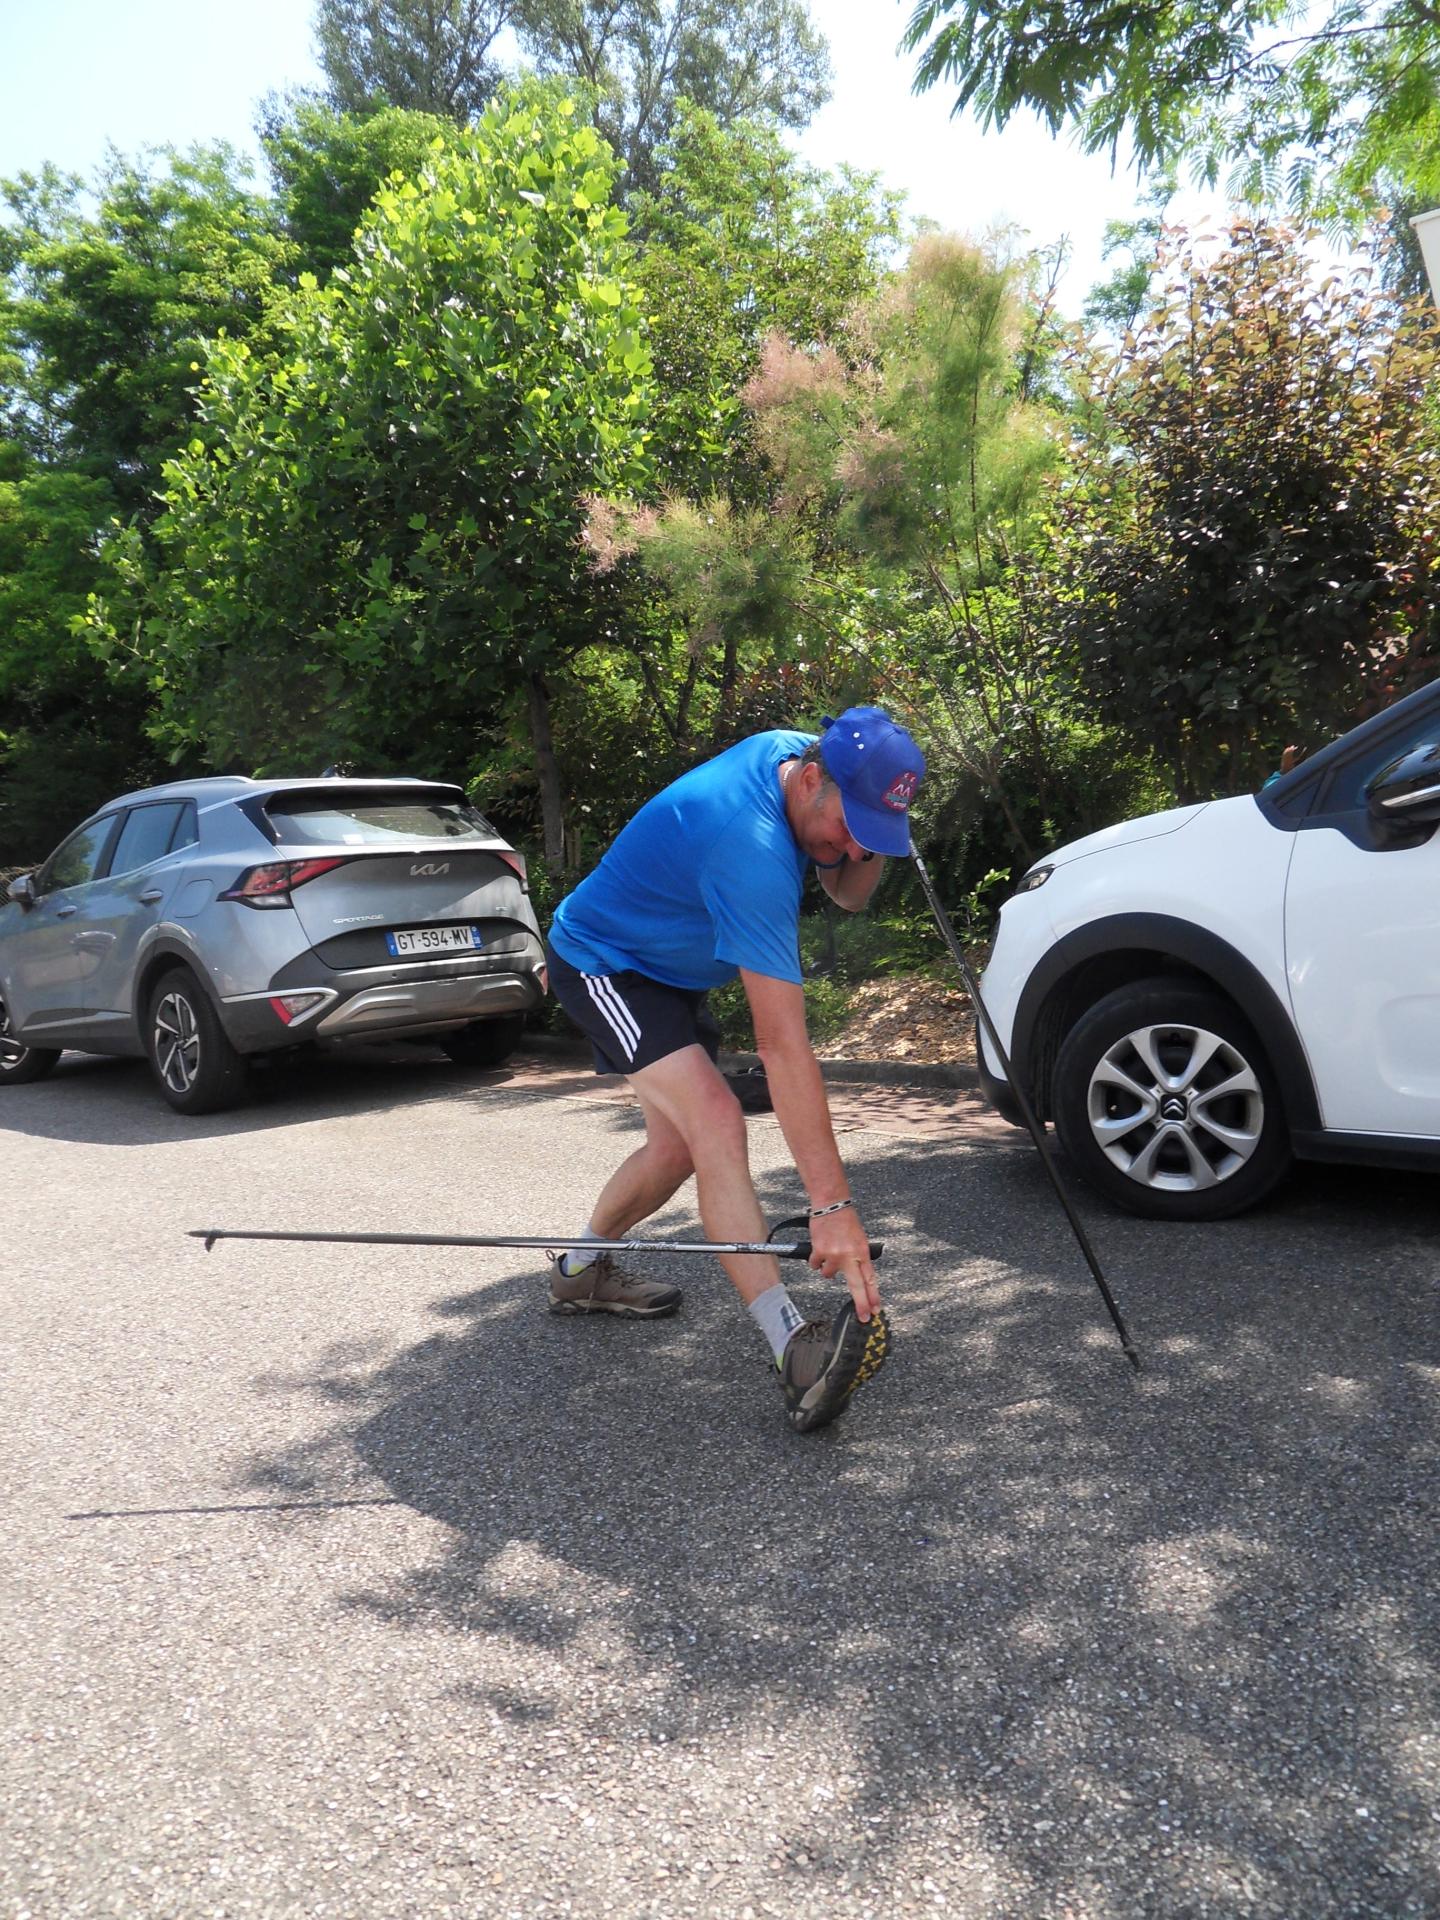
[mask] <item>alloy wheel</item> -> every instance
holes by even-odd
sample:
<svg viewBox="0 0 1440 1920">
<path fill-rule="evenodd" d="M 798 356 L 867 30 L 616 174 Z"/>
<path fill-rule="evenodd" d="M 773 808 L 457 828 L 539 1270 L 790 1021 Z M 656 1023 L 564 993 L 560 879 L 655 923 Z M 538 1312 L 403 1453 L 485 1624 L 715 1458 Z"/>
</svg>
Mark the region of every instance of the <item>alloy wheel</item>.
<svg viewBox="0 0 1440 1920">
<path fill-rule="evenodd" d="M 0 1000 L 0 1072 L 12 1071 L 23 1063 L 29 1050 L 13 1037 L 10 1016 L 4 1002 Z"/>
<path fill-rule="evenodd" d="M 1139 1026 L 1108 1047 L 1090 1074 L 1086 1106 L 1091 1132 L 1102 1152 L 1125 1176 L 1150 1189 L 1192 1193 L 1221 1184 L 1247 1164 L 1259 1145 L 1265 1118 L 1264 1096 L 1253 1066 L 1233 1043 L 1195 1024 L 1177 1023 Z"/>
<path fill-rule="evenodd" d="M 200 1041 L 194 1009 L 187 997 L 178 991 L 164 995 L 157 1005 L 154 1016 L 155 1058 L 162 1081 L 174 1092 L 183 1095 L 192 1089 L 199 1069 Z"/>
</svg>

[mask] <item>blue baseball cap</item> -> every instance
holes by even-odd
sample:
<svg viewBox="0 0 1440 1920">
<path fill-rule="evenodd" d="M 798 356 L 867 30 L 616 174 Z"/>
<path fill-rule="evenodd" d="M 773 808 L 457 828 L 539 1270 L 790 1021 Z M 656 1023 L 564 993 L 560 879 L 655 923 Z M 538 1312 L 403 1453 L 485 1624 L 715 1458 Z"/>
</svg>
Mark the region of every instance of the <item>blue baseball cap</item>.
<svg viewBox="0 0 1440 1920">
<path fill-rule="evenodd" d="M 912 852 L 908 810 L 926 768 L 925 757 L 909 733 L 880 708 L 860 705 L 822 722 L 820 749 L 825 769 L 840 791 L 845 822 L 853 839 L 868 850 L 889 856 L 906 857 Z"/>
</svg>

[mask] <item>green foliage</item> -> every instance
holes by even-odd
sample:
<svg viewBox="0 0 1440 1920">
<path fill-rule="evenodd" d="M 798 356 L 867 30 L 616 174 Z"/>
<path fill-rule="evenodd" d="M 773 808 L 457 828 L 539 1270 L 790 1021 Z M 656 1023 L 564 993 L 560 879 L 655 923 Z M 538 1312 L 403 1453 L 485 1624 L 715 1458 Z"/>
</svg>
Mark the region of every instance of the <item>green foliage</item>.
<svg viewBox="0 0 1440 1920">
<path fill-rule="evenodd" d="M 345 112 L 365 116 L 387 106 L 434 114 L 466 126 L 483 112 L 504 80 L 496 40 L 508 29 L 535 71 L 581 93 L 597 129 L 620 159 L 627 189 L 654 189 L 663 171 L 662 153 L 692 102 L 711 113 L 722 127 L 757 119 L 781 126 L 803 127 L 829 95 L 827 44 L 812 24 L 803 0 L 617 0 L 394 0 L 318 0 L 316 23 L 320 59 L 330 84 L 329 104 Z"/>
<path fill-rule="evenodd" d="M 1407 302 L 1380 286 L 1370 267 L 1314 285 L 1297 239 L 1284 229 L 1238 223 L 1220 257 L 1172 259 L 1159 305 L 1111 364 L 1101 364 L 1086 409 L 1092 428 L 1083 463 L 1060 497 L 1061 531 L 1051 590 L 1054 624 L 1068 647 L 1073 672 L 1091 706 L 1172 765 L 1184 796 L 1253 787 L 1291 739 L 1326 735 L 1424 670 L 1437 642 L 1435 528 L 1440 522 L 1440 319 L 1427 302 Z"/>
<path fill-rule="evenodd" d="M 653 451 L 665 489 L 700 496 L 720 493 L 752 502 L 765 493 L 766 475 L 757 461 L 740 393 L 756 368 L 769 333 L 811 347 L 838 334 L 854 305 L 876 292 L 900 238 L 900 196 L 882 189 L 876 176 L 848 171 L 832 176 L 802 164 L 772 129 L 755 123 L 724 127 L 713 114 L 687 107 L 663 152 L 655 190 L 633 197 L 632 214 L 643 245 L 636 272 L 649 310 L 658 394 Z"/>
<path fill-rule="evenodd" d="M 760 120 L 792 128 L 804 127 L 829 95 L 828 45 L 813 23 L 802 0 L 578 0 L 521 0 L 517 15 L 521 46 L 540 72 L 582 81 L 590 88 L 597 127 L 623 161 L 627 189 L 655 189 L 664 167 L 659 154 L 679 126 L 687 102 L 710 112 L 721 126 Z"/>
<path fill-rule="evenodd" d="M 150 564 L 125 535 L 110 544 L 116 586 L 92 613 L 98 643 L 113 662 L 142 671 L 156 700 L 157 732 L 174 751 L 199 750 L 211 765 L 350 758 L 462 712 L 479 728 L 509 695 L 590 637 L 578 542 L 580 496 L 641 481 L 649 355 L 626 269 L 623 216 L 609 203 L 613 162 L 592 129 L 576 125 L 569 105 L 533 88 L 489 111 L 474 134 L 436 145 L 420 178 L 388 180 L 358 241 L 356 260 L 321 289 L 309 276 L 279 312 L 280 347 L 263 358 L 238 341 L 217 344 L 199 397 L 204 430 L 166 470 L 166 510 L 155 530 L 159 562 Z"/>
<path fill-rule="evenodd" d="M 1024 265 L 967 242 L 930 235 L 915 246 L 905 273 L 856 317 L 846 338 L 847 358 L 832 350 L 808 353 L 774 342 L 748 392 L 760 443 L 780 477 L 782 496 L 795 520 L 816 530 L 815 558 L 823 568 L 832 544 L 849 551 L 864 585 L 863 626 L 855 644 L 870 684 L 916 721 L 941 763 L 950 760 L 1001 801 L 1019 858 L 1032 854 L 1011 777 L 1047 792 L 1054 648 L 1034 609 L 1034 562 L 1048 538 L 1043 482 L 1060 457 L 1053 413 L 1028 393 L 1022 371 L 1038 357 L 1034 341 L 1047 316 L 1032 303 Z"/>
<path fill-rule="evenodd" d="M 261 118 L 261 138 L 270 168 L 284 230 L 293 246 L 296 265 L 323 281 L 334 267 L 350 265 L 355 232 L 365 219 L 377 190 L 394 172 L 413 179 L 423 171 L 436 139 L 449 132 L 449 123 L 434 113 L 386 107 L 365 116 L 338 111 L 326 103 L 303 96 L 286 101 L 269 101 Z"/>
<path fill-rule="evenodd" d="M 109 480 L 124 511 L 150 512 L 163 460 L 191 429 L 196 366 L 222 328 L 235 340 L 264 328 L 271 285 L 290 257 L 270 203 L 245 185 L 247 166 L 220 145 L 184 156 L 165 152 L 163 170 L 113 157 L 99 178 L 88 210 L 79 183 L 50 171 L 0 185 L 8 217 L 0 235 L 5 290 L 0 303 L 0 366 L 9 369 L 2 404 L 13 430 L 39 455 Z"/>
<path fill-rule="evenodd" d="M 98 530 L 117 513 L 148 520 L 165 458 L 196 430 L 192 393 L 208 342 L 221 327 L 257 338 L 264 326 L 271 279 L 285 267 L 289 253 L 268 204 L 248 190 L 243 167 L 226 149 L 218 148 L 134 163 L 113 155 L 89 194 L 53 169 L 4 184 L 5 221 L 0 227 L 0 741 L 0 841 L 22 860 L 46 849 L 67 822 L 151 773 L 143 691 L 114 689 L 71 625 L 96 583 Z"/>
<path fill-rule="evenodd" d="M 1128 140 L 1141 169 L 1164 168 L 1185 157 L 1211 185 L 1227 163 L 1233 167 L 1233 190 L 1249 198 L 1286 201 L 1301 215 L 1362 216 L 1397 187 L 1430 205 L 1440 196 L 1440 16 L 1433 7 L 1388 0 L 1331 0 L 1306 8 L 1287 0 L 1184 0 L 1184 4 L 1096 6 L 1085 0 L 921 0 L 911 15 L 903 45 L 920 53 L 915 87 L 954 86 L 956 112 L 972 107 L 983 126 L 1003 127 L 1016 111 L 1034 110 L 1054 132 L 1071 123 L 1087 151 L 1117 154 Z"/>
<path fill-rule="evenodd" d="M 314 17 L 318 57 L 330 84 L 330 103 L 344 113 L 361 116 L 389 106 L 441 117 L 464 126 L 481 116 L 503 77 L 491 49 L 514 11 L 506 0 L 317 0 Z"/>
</svg>

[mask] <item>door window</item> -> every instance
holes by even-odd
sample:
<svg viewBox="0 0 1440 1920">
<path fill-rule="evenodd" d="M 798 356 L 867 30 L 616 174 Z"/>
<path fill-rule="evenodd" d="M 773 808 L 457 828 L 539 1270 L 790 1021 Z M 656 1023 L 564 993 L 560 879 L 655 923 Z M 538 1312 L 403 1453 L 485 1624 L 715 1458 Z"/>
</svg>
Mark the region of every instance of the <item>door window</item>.
<svg viewBox="0 0 1440 1920">
<path fill-rule="evenodd" d="M 198 818 L 195 804 L 191 801 L 186 801 L 181 804 L 181 817 L 170 840 L 169 851 L 175 852 L 199 843 Z"/>
<path fill-rule="evenodd" d="M 37 880 L 36 891 L 40 895 L 85 884 L 93 878 L 113 831 L 115 820 L 113 815 L 84 827 L 68 838 L 45 864 Z"/>
<path fill-rule="evenodd" d="M 176 802 L 136 807 L 127 816 L 110 865 L 110 877 L 115 878 L 151 864 L 169 851 L 176 827 L 184 810 L 183 803 Z"/>
</svg>

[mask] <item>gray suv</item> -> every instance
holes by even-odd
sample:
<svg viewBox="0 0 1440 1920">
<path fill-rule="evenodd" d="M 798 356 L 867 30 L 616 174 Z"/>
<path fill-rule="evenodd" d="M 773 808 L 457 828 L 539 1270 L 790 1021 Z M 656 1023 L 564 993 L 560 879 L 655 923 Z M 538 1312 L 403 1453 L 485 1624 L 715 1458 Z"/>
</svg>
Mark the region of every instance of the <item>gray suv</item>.
<svg viewBox="0 0 1440 1920">
<path fill-rule="evenodd" d="M 162 1096 L 180 1112 L 199 1114 L 233 1103 L 244 1091 L 247 1060 L 314 1042 L 431 1035 L 458 1063 L 497 1066 L 518 1042 L 527 1010 L 541 1004 L 547 987 L 541 938 L 528 894 L 525 862 L 453 786 L 413 779 L 311 778 L 268 781 L 219 776 L 130 793 L 102 809 L 70 835 L 37 872 L 13 880 L 0 907 L 0 1084 L 34 1080 L 51 1070 L 63 1049 L 148 1058 Z"/>
</svg>

